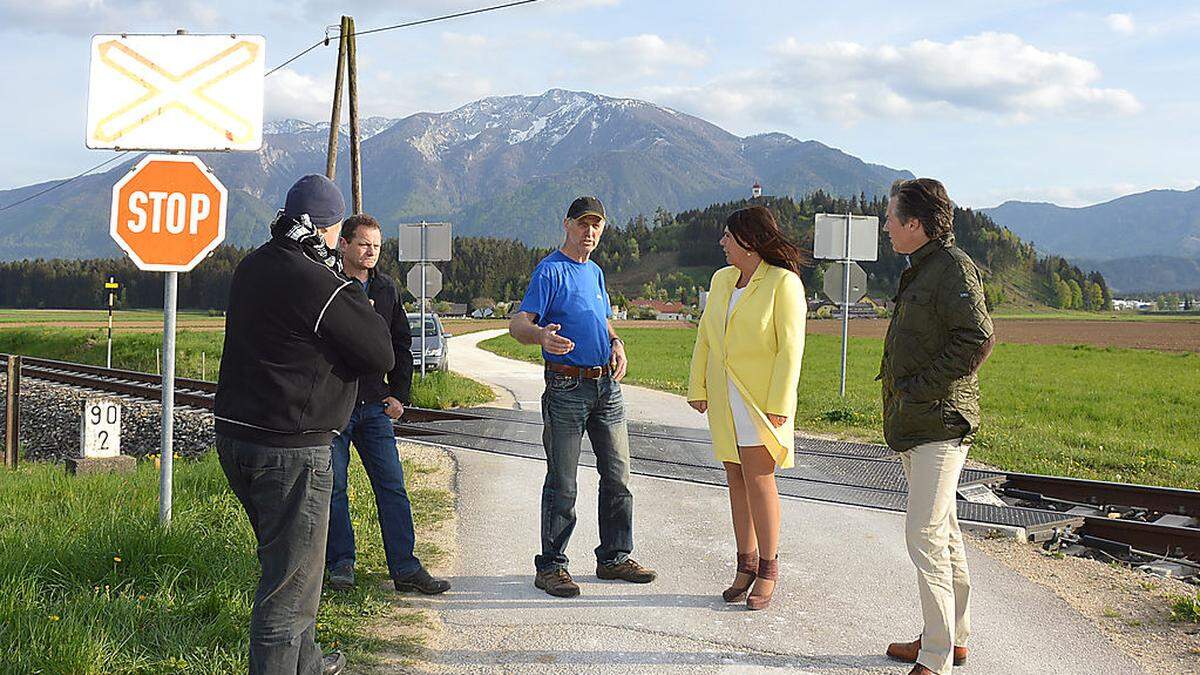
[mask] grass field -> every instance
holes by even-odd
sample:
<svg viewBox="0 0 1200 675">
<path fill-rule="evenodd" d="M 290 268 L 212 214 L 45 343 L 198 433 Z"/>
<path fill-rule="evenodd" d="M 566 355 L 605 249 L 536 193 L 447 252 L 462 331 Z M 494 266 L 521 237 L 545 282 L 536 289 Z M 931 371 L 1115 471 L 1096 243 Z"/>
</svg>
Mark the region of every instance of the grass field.
<svg viewBox="0 0 1200 675">
<path fill-rule="evenodd" d="M 48 323 L 61 324 L 93 323 L 107 325 L 107 310 L 48 310 L 26 309 L 0 309 L 0 324 Z M 133 310 L 118 310 L 114 312 L 114 325 L 125 323 L 162 323 L 164 313 L 160 310 L 137 309 Z M 213 315 L 203 310 L 180 310 L 177 314 L 177 322 L 181 326 L 194 322 L 214 323 L 224 321 L 224 317 L 219 314 Z"/>
<path fill-rule="evenodd" d="M 1200 400 L 1200 353 L 1173 354 L 1144 350 L 1106 349 L 1085 346 L 999 344 L 981 373 L 983 428 L 972 451 L 973 458 L 1007 470 L 1192 488 L 1200 487 L 1200 422 L 1195 403 Z M 838 336 L 808 335 L 799 392 L 797 422 L 800 429 L 881 443 L 881 406 L 877 374 L 883 345 L 877 339 L 851 338 L 845 402 L 838 397 L 841 345 Z M 627 343 L 631 364 L 627 382 L 682 394 L 686 391 L 689 361 L 695 337 L 694 329 L 626 328 L 621 331 Z M 536 347 L 522 346 L 506 335 L 483 342 L 481 346 L 503 355 L 535 362 L 541 359 Z"/>
<path fill-rule="evenodd" d="M 157 473 L 152 463 L 142 462 L 133 476 L 70 477 L 57 465 L 26 464 L 16 473 L 0 473 L 0 609 L 0 672 L 97 674 L 130 673 L 245 673 L 249 613 L 258 572 L 253 535 L 240 505 L 230 491 L 213 452 L 199 459 L 176 462 L 174 519 L 168 530 L 157 526 Z M 385 643 L 369 633 L 373 619 L 414 623 L 423 620 L 418 613 L 394 609 L 369 483 L 360 463 L 351 462 L 349 491 L 357 537 L 357 589 L 344 593 L 327 593 L 321 602 L 317 636 L 327 648 L 339 647 L 358 668 L 372 662 L 372 652 L 410 653 L 418 646 L 408 637 Z M 451 514 L 452 496 L 443 490 L 409 484 L 418 529 L 442 520 Z M 435 564 L 445 553 L 419 541 L 418 554 L 426 564 Z M 410 482 L 436 468 L 405 463 Z"/>
<path fill-rule="evenodd" d="M 98 365 L 104 365 L 106 357 L 106 334 L 100 330 L 25 327 L 0 330 L 0 353 L 10 353 Z M 489 388 L 474 381 L 452 373 L 436 373 L 423 379 L 415 378 L 412 393 L 415 404 L 422 407 L 439 408 L 476 405 L 490 401 L 495 397 Z M 176 338 L 176 373 L 178 377 L 216 380 L 223 346 L 223 332 L 180 329 Z M 136 333 L 124 332 L 113 337 L 113 367 L 153 373 L 160 372 L 156 350 L 161 349 L 162 333 Z"/>
</svg>

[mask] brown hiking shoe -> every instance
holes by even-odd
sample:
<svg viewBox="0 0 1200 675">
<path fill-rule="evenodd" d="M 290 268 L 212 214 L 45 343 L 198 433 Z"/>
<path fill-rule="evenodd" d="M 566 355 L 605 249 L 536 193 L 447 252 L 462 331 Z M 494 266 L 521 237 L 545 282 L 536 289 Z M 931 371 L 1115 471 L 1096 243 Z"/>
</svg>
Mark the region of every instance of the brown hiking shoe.
<svg viewBox="0 0 1200 675">
<path fill-rule="evenodd" d="M 560 597 L 574 597 L 579 595 L 580 587 L 573 581 L 566 568 L 552 568 L 547 570 L 537 572 L 534 583 L 535 587 L 553 596 Z"/>
<path fill-rule="evenodd" d="M 596 573 L 597 577 L 603 580 L 622 580 L 634 583 L 649 583 L 657 579 L 657 574 L 654 570 L 644 567 L 632 559 L 627 559 L 622 562 L 613 565 L 597 564 Z"/>
</svg>

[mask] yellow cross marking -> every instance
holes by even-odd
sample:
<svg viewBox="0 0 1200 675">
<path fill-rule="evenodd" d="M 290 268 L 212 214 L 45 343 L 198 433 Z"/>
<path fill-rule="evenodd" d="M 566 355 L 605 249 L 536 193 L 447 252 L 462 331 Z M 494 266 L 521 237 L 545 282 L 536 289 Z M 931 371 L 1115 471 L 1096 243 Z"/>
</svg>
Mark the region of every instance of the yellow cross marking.
<svg viewBox="0 0 1200 675">
<path fill-rule="evenodd" d="M 172 110 L 179 110 L 191 116 L 230 142 L 239 143 L 248 141 L 256 131 L 250 122 L 207 94 L 208 90 L 256 61 L 259 45 L 250 41 L 241 41 L 201 62 L 180 74 L 171 73 L 118 40 L 112 40 L 98 45 L 99 56 L 102 61 L 144 89 L 145 93 L 98 121 L 94 137 L 103 142 L 113 142 L 146 123 Z"/>
</svg>

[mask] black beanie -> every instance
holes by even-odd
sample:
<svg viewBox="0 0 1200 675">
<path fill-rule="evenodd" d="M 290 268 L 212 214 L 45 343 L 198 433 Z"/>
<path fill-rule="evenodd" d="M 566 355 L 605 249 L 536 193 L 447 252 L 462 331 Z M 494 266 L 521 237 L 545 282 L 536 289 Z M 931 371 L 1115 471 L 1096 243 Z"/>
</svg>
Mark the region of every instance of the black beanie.
<svg viewBox="0 0 1200 675">
<path fill-rule="evenodd" d="M 318 228 L 328 227 L 342 220 L 345 212 L 345 202 L 337 185 L 323 175 L 311 174 L 300 178 L 288 191 L 283 211 L 285 216 L 298 220 L 302 214 L 306 214 L 313 225 Z"/>
</svg>

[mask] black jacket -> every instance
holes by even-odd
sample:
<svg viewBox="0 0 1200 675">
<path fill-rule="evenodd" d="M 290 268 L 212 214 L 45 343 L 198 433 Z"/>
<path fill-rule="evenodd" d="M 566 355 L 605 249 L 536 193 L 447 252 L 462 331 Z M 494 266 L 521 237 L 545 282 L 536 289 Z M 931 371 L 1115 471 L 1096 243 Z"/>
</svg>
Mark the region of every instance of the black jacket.
<svg viewBox="0 0 1200 675">
<path fill-rule="evenodd" d="M 223 352 L 214 409 L 216 433 L 273 447 L 304 447 L 326 445 L 348 422 L 355 400 L 358 378 L 366 374 L 391 371 L 395 361 L 387 324 L 373 310 L 360 286 L 305 255 L 299 243 L 278 236 L 248 255 L 237 267 L 231 285 Z"/>
<path fill-rule="evenodd" d="M 413 368 L 411 349 L 412 339 L 410 325 L 396 285 L 390 277 L 373 269 L 369 272 L 367 293 L 376 313 L 388 323 L 392 347 L 395 357 L 395 365 L 385 378 L 381 372 L 362 376 L 359 380 L 357 402 L 362 403 L 376 403 L 391 395 L 406 405 L 410 403 Z"/>
</svg>

